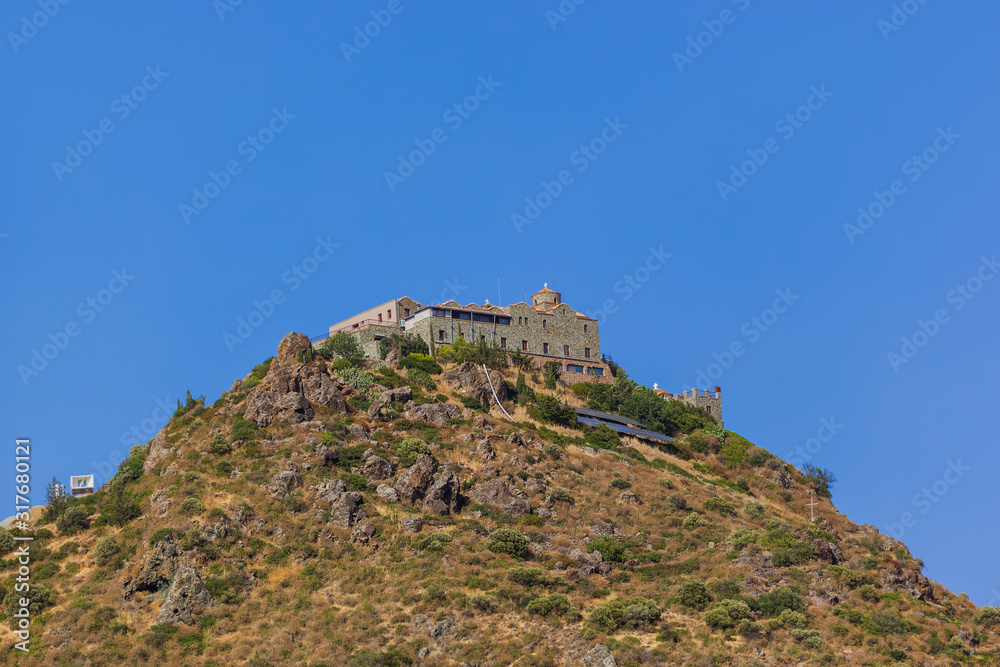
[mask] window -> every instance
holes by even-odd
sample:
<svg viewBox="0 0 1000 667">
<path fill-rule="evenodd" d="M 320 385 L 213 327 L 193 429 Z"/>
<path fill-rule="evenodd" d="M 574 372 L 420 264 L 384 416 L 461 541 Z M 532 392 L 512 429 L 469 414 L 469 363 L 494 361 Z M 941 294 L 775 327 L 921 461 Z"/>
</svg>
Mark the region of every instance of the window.
<svg viewBox="0 0 1000 667">
<path fill-rule="evenodd" d="M 522 325 L 522 317 L 519 317 L 519 326 Z"/>
<path fill-rule="evenodd" d="M 543 319 L 543 329 L 547 328 L 547 320 Z"/>
<path fill-rule="evenodd" d="M 438 339 L 442 341 L 445 340 L 445 331 L 443 330 L 439 330 L 438 333 L 439 334 Z"/>
<path fill-rule="evenodd" d="M 591 358 L 591 355 L 590 348 L 585 348 L 584 353 L 585 358 Z"/>
<path fill-rule="evenodd" d="M 563 352 L 566 357 L 570 356 L 570 350 L 569 345 L 564 345 L 563 348 Z"/>
<path fill-rule="evenodd" d="M 710 415 L 712 414 L 712 407 L 710 406 L 706 406 L 707 413 Z"/>
<path fill-rule="evenodd" d="M 581 365 L 576 365 L 568 364 L 566 368 L 567 372 L 582 373 L 584 372 L 584 367 Z"/>
<path fill-rule="evenodd" d="M 502 325 L 508 325 L 508 327 L 511 323 L 511 318 L 507 317 L 497 317 L 497 321 L 496 319 L 497 324 Z"/>
<path fill-rule="evenodd" d="M 583 328 L 584 333 L 587 333 L 588 329 L 588 325 L 584 323 Z"/>
<path fill-rule="evenodd" d="M 528 341 L 526 340 L 522 340 L 522 351 L 527 351 L 528 349 Z"/>
<path fill-rule="evenodd" d="M 480 337 L 481 341 L 485 341 L 485 335 L 481 335 Z"/>
<path fill-rule="evenodd" d="M 391 320 L 392 318 L 392 312 L 391 310 L 387 310 L 387 319 Z"/>
<path fill-rule="evenodd" d="M 378 315 L 378 322 L 380 322 L 380 324 L 383 320 L 382 315 L 380 312 Z"/>
<path fill-rule="evenodd" d="M 409 317 L 410 315 L 410 310 L 411 309 L 408 308 L 404 309 L 404 315 L 405 317 Z"/>
<path fill-rule="evenodd" d="M 490 315 L 475 313 L 472 317 L 472 321 L 483 322 L 491 322 L 492 320 Z"/>
<path fill-rule="evenodd" d="M 590 374 L 598 376 L 603 376 L 603 368 L 591 367 L 587 369 L 587 373 Z"/>
<path fill-rule="evenodd" d="M 432 309 L 432 315 L 436 317 L 448 317 L 449 311 L 442 309 Z"/>
<path fill-rule="evenodd" d="M 543 343 L 543 354 L 548 354 L 549 350 L 549 344 L 547 343 Z"/>
<path fill-rule="evenodd" d="M 455 319 L 467 320 L 471 320 L 471 313 L 467 312 L 457 311 L 453 311 L 451 316 Z"/>
<path fill-rule="evenodd" d="M 506 349 L 507 345 L 507 339 L 501 336 L 500 343 L 502 349 Z"/>
</svg>

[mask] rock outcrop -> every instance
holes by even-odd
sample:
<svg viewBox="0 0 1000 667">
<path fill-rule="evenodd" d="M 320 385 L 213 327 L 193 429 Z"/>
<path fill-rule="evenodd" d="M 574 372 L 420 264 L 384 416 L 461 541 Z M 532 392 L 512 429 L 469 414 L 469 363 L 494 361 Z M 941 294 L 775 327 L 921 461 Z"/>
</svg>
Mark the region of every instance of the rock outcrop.
<svg viewBox="0 0 1000 667">
<path fill-rule="evenodd" d="M 478 486 L 471 495 L 478 503 L 494 505 L 510 516 L 516 517 L 531 514 L 531 508 L 527 501 L 517 496 L 502 479 L 494 478 Z"/>
<path fill-rule="evenodd" d="M 378 419 L 381 415 L 383 409 L 392 402 L 405 403 L 412 399 L 412 388 L 407 386 L 397 388 L 384 391 L 371 404 L 367 412 L 367 417 L 371 420 Z"/>
<path fill-rule="evenodd" d="M 427 404 L 413 405 L 406 410 L 403 417 L 415 421 L 421 421 L 437 425 L 444 425 L 448 419 L 458 418 L 462 415 L 462 410 L 458 405 L 451 403 L 439 403 L 437 404 Z"/>
<path fill-rule="evenodd" d="M 163 623 L 181 622 L 192 626 L 195 622 L 194 613 L 213 604 L 212 598 L 197 572 L 182 556 L 175 541 L 171 538 L 160 542 L 146 555 L 141 563 L 127 571 L 123 577 L 122 592 L 126 600 L 135 599 L 139 593 L 164 594 L 164 600 L 158 616 L 158 622 Z"/>
<path fill-rule="evenodd" d="M 459 386 L 465 395 L 476 399 L 486 411 L 496 404 L 491 390 L 482 366 L 467 361 L 456 369 L 450 370 L 443 375 L 443 379 Z M 507 401 L 509 397 L 506 385 L 499 371 L 493 370 L 489 375 L 500 402 Z"/>
<path fill-rule="evenodd" d="M 303 334 L 293 332 L 285 335 L 282 339 L 278 346 L 276 359 L 279 364 L 286 364 L 303 363 L 311 360 L 313 350 L 311 342 L 308 337 Z"/>
<path fill-rule="evenodd" d="M 459 507 L 459 494 L 461 486 L 459 479 L 451 470 L 441 472 L 427 491 L 424 500 L 424 507 L 440 515 L 444 515 L 457 512 Z"/>
<path fill-rule="evenodd" d="M 437 464 L 434 459 L 424 454 L 419 454 L 415 463 L 404 471 L 393 485 L 400 498 L 412 502 L 423 498 L 427 490 L 433 482 L 433 475 L 437 468 Z"/>
<path fill-rule="evenodd" d="M 357 492 L 348 491 L 342 480 L 331 480 L 327 479 L 309 489 L 316 491 L 316 504 L 330 512 L 330 523 L 336 526 L 346 528 L 351 526 L 355 523 L 358 513 L 358 507 L 363 501 L 362 495 Z"/>
<path fill-rule="evenodd" d="M 390 462 L 379 456 L 373 454 L 367 457 L 364 463 L 357 472 L 370 481 L 377 482 L 389 479 L 394 473 L 394 468 Z"/>
</svg>

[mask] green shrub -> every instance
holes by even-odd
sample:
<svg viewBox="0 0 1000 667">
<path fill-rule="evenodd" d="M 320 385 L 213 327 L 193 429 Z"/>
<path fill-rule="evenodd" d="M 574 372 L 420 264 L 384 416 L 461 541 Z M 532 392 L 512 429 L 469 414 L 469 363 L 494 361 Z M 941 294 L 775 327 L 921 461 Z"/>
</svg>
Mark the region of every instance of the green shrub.
<svg viewBox="0 0 1000 667">
<path fill-rule="evenodd" d="M 349 491 L 364 491 L 369 489 L 369 481 L 364 477 L 362 475 L 350 472 L 342 472 L 340 478 L 345 484 Z"/>
<path fill-rule="evenodd" d="M 765 517 L 765 508 L 763 504 L 755 501 L 750 501 L 745 505 L 743 510 L 745 515 L 753 519 L 763 520 Z"/>
<path fill-rule="evenodd" d="M 90 525 L 87 509 L 75 504 L 67 508 L 57 520 L 56 524 L 62 535 L 71 535 L 87 529 Z"/>
<path fill-rule="evenodd" d="M 501 528 L 491 533 L 485 547 L 496 554 L 506 554 L 518 559 L 522 559 L 526 556 L 529 543 L 529 539 L 517 530 L 509 528 Z"/>
<path fill-rule="evenodd" d="M 672 494 L 668 497 L 668 501 L 676 510 L 685 510 L 688 506 L 687 498 L 683 493 L 677 492 Z"/>
<path fill-rule="evenodd" d="M 622 599 L 597 605 L 588 618 L 589 622 L 608 631 L 613 632 L 620 628 L 635 629 L 641 628 L 659 620 L 661 613 L 659 606 L 652 600 L 640 597 L 635 597 L 628 600 Z"/>
<path fill-rule="evenodd" d="M 188 497 L 181 503 L 181 510 L 187 514 L 200 514 L 205 511 L 205 508 L 201 501 L 194 497 Z"/>
<path fill-rule="evenodd" d="M 584 438 L 589 445 L 595 449 L 610 450 L 615 450 L 619 448 L 621 444 L 620 434 L 606 424 L 599 423 L 592 428 L 587 429 Z"/>
<path fill-rule="evenodd" d="M 393 349 L 398 349 L 400 358 L 405 358 L 410 355 L 414 354 L 424 356 L 428 354 L 429 350 L 426 342 L 421 338 L 414 334 L 403 334 L 393 333 L 379 340 L 378 347 L 380 359 L 385 359 L 389 352 Z"/>
<path fill-rule="evenodd" d="M 865 629 L 876 634 L 906 634 L 915 628 L 897 613 L 893 611 L 872 611 L 862 623 L 862 625 Z"/>
<path fill-rule="evenodd" d="M 0 527 L 0 556 L 4 555 L 14 549 L 16 545 L 16 542 L 8 530 Z"/>
<path fill-rule="evenodd" d="M 401 442 L 390 444 L 391 448 L 398 458 L 400 467 L 410 467 L 415 463 L 419 454 L 431 455 L 431 451 L 426 441 L 413 437 L 403 439 Z"/>
<path fill-rule="evenodd" d="M 531 614 L 546 616 L 551 614 L 562 616 L 571 610 L 571 606 L 567 597 L 563 594 L 554 594 L 537 598 L 528 603 L 526 607 L 526 611 Z"/>
<path fill-rule="evenodd" d="M 554 487 L 548 490 L 548 496 L 552 501 L 561 502 L 574 503 L 574 499 L 570 492 L 566 489 L 561 487 Z"/>
<path fill-rule="evenodd" d="M 700 610 L 713 600 L 711 596 L 703 583 L 696 581 L 685 581 L 681 585 L 677 598 L 684 607 Z"/>
<path fill-rule="evenodd" d="M 683 443 L 692 451 L 704 454 L 707 454 L 709 450 L 706 442 L 701 433 L 696 433 L 688 436 L 684 439 Z"/>
<path fill-rule="evenodd" d="M 555 389 L 558 381 L 561 375 L 561 363 L 553 361 L 549 361 L 544 364 L 544 386 L 548 389 Z"/>
<path fill-rule="evenodd" d="M 443 373 L 443 368 L 429 355 L 416 353 L 418 354 L 409 354 L 402 359 L 399 364 L 400 368 L 415 369 L 433 375 Z"/>
<path fill-rule="evenodd" d="M 765 449 L 758 447 L 752 447 L 746 454 L 745 461 L 750 465 L 754 467 L 760 467 L 765 466 L 770 458 L 772 458 L 771 454 Z"/>
<path fill-rule="evenodd" d="M 615 478 L 610 484 L 611 487 L 617 489 L 627 489 L 631 487 L 631 483 L 627 480 L 620 478 Z"/>
<path fill-rule="evenodd" d="M 780 626 L 791 629 L 796 628 L 800 629 L 807 627 L 809 623 L 808 619 L 803 613 L 786 609 L 775 619 L 782 625 Z"/>
<path fill-rule="evenodd" d="M 99 540 L 96 544 L 93 551 L 94 560 L 97 565 L 102 567 L 110 563 L 114 556 L 118 554 L 120 550 L 120 546 L 113 535 L 107 535 Z"/>
<path fill-rule="evenodd" d="M 126 484 L 113 479 L 106 487 L 101 505 L 101 511 L 105 520 L 109 523 L 116 526 L 123 526 L 141 515 L 141 508 L 131 493 L 126 490 Z"/>
<path fill-rule="evenodd" d="M 697 512 L 693 511 L 686 516 L 682 523 L 683 528 L 690 530 L 698 528 L 705 525 L 705 522 Z"/>
<path fill-rule="evenodd" d="M 258 425 L 254 421 L 244 419 L 242 414 L 233 415 L 232 423 L 231 436 L 232 441 L 241 440 L 248 442 L 255 441 L 259 430 Z"/>
<path fill-rule="evenodd" d="M 210 440 L 208 444 L 208 449 L 211 454 L 218 455 L 223 455 L 228 453 L 231 451 L 231 447 L 222 433 L 216 433 Z"/>
<path fill-rule="evenodd" d="M 741 550 L 750 544 L 754 543 L 758 543 L 762 536 L 760 532 L 745 528 L 740 528 L 732 531 L 729 536 L 728 540 L 733 549 L 737 550 Z"/>
<path fill-rule="evenodd" d="M 732 503 L 723 499 L 716 497 L 710 497 L 705 500 L 703 504 L 704 509 L 708 511 L 715 511 L 723 515 L 736 515 L 736 508 Z"/>
<path fill-rule="evenodd" d="M 881 596 L 872 584 L 864 584 L 858 588 L 858 592 L 863 601 L 874 603 L 877 603 L 881 600 Z"/>
<path fill-rule="evenodd" d="M 536 415 L 541 421 L 564 425 L 572 425 L 576 423 L 576 412 L 571 406 L 563 404 L 557 399 L 547 394 L 541 393 L 537 393 L 535 397 L 536 404 L 536 408 L 530 411 Z"/>
<path fill-rule="evenodd" d="M 727 629 L 735 627 L 741 620 L 751 618 L 751 610 L 747 603 L 741 600 L 725 599 L 717 602 L 713 604 L 711 609 L 706 612 L 703 618 L 706 624 L 715 629 Z"/>
<path fill-rule="evenodd" d="M 985 606 L 977 614 L 975 618 L 976 623 L 985 627 L 991 627 L 1000 623 L 1000 607 L 995 607 Z"/>
<path fill-rule="evenodd" d="M 249 580 L 245 575 L 237 572 L 224 577 L 210 577 L 204 581 L 205 586 L 209 592 L 216 600 L 219 604 L 238 604 L 244 597 Z"/>
<path fill-rule="evenodd" d="M 626 559 L 626 550 L 627 544 L 620 541 L 610 536 L 603 535 L 591 540 L 587 547 L 589 552 L 600 552 L 605 561 L 611 563 L 623 563 Z"/>
<path fill-rule="evenodd" d="M 772 564 L 777 567 L 785 567 L 793 565 L 805 563 L 819 556 L 816 546 L 808 542 L 796 540 L 795 543 L 788 547 L 783 547 L 773 550 L 771 558 Z"/>
<path fill-rule="evenodd" d="M 364 352 L 359 343 L 357 337 L 346 331 L 341 331 L 324 340 L 316 351 L 321 356 L 327 359 L 331 359 L 335 356 L 344 359 L 353 365 L 357 366 L 364 360 Z"/>
<path fill-rule="evenodd" d="M 170 528 L 159 528 L 153 532 L 149 540 L 149 545 L 151 547 L 158 543 L 167 539 L 174 537 L 175 531 Z"/>
<path fill-rule="evenodd" d="M 360 650 L 353 654 L 348 660 L 347 667 L 401 667 L 408 666 L 413 664 L 413 660 L 403 653 L 396 649 L 390 649 L 385 652 L 381 652 L 365 650 Z"/>
<path fill-rule="evenodd" d="M 800 643 L 809 648 L 814 649 L 819 649 L 823 647 L 824 643 L 824 639 L 822 634 L 819 630 L 797 629 L 793 629 L 790 634 L 795 641 Z"/>
<path fill-rule="evenodd" d="M 468 597 L 469 605 L 478 610 L 485 613 L 493 613 L 499 608 L 500 600 L 495 595 L 487 594 L 474 594 Z"/>
<path fill-rule="evenodd" d="M 772 617 L 779 616 L 783 611 L 788 610 L 804 613 L 806 609 L 804 600 L 797 590 L 789 587 L 780 587 L 759 596 L 750 602 L 751 608 L 755 611 L 761 611 L 765 616 Z"/>
<path fill-rule="evenodd" d="M 229 478 L 233 470 L 233 466 L 228 461 L 222 460 L 217 463 L 215 467 L 215 471 L 218 477 Z"/>
<path fill-rule="evenodd" d="M 725 599 L 736 599 L 740 598 L 742 591 L 738 579 L 734 578 L 719 580 L 712 583 L 709 587 L 715 598 L 720 600 Z"/>
</svg>

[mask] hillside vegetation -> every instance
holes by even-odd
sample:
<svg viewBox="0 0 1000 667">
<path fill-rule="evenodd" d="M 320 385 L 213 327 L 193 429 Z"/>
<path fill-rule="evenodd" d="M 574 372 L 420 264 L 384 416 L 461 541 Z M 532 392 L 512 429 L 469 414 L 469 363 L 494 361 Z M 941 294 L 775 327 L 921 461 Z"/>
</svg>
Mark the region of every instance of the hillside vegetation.
<svg viewBox="0 0 1000 667">
<path fill-rule="evenodd" d="M 314 350 L 304 335 L 288 334 L 272 359 L 265 360 L 211 405 L 191 395 L 157 437 L 133 451 L 102 491 L 76 501 L 52 487 L 44 516 L 33 529 L 31 652 L 3 651 L 0 662 L 44 665 L 467 666 L 810 665 L 999 665 L 1000 609 L 982 608 L 928 580 L 905 545 L 839 514 L 829 499 L 833 476 L 822 470 L 799 471 L 735 433 L 719 429 L 704 413 L 658 398 L 619 372 L 614 384 L 567 386 L 553 368 L 535 371 L 516 354 L 511 367 L 494 351 L 460 344 L 433 357 L 405 338 L 385 345 L 386 364 L 368 366 L 344 338 Z M 609 427 L 577 428 L 572 405 L 617 411 L 677 437 L 673 446 L 622 440 Z M 6 612 L 16 604 L 12 531 L 0 533 Z M 502 416 L 479 361 L 490 365 L 490 378 L 513 423 Z M 808 521 L 810 492 L 818 498 L 817 521 Z M 8 619 L 6 645 L 17 642 Z"/>
</svg>

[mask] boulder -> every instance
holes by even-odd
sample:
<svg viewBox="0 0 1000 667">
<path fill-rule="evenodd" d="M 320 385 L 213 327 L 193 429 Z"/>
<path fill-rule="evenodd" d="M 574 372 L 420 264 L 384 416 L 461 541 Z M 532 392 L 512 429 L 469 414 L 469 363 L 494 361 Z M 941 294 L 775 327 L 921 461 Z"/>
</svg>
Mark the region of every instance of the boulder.
<svg viewBox="0 0 1000 667">
<path fill-rule="evenodd" d="M 817 549 L 818 554 L 817 558 L 821 561 L 833 565 L 837 565 L 842 561 L 843 555 L 839 548 L 834 544 L 821 539 L 814 539 L 813 544 Z"/>
<path fill-rule="evenodd" d="M 444 425 L 448 419 L 460 418 L 462 411 L 458 405 L 451 403 L 438 403 L 436 404 L 428 404 L 414 405 L 405 412 L 404 416 L 408 419 L 415 421 L 421 421 L 438 425 Z"/>
<path fill-rule="evenodd" d="M 358 524 L 352 532 L 351 536 L 351 540 L 365 545 L 375 538 L 376 530 L 375 525 L 365 523 L 363 524 Z"/>
<path fill-rule="evenodd" d="M 300 467 L 292 461 L 288 461 L 286 465 L 286 469 L 276 473 L 269 479 L 269 485 L 273 493 L 280 498 L 283 498 L 296 488 L 303 486 L 303 479 Z"/>
<path fill-rule="evenodd" d="M 404 471 L 396 481 L 394 486 L 400 498 L 413 502 L 422 498 L 433 481 L 433 475 L 437 468 L 437 463 L 430 457 L 424 454 L 419 454 L 415 463 Z"/>
<path fill-rule="evenodd" d="M 631 491 L 624 491 L 618 495 L 615 500 L 617 504 L 632 505 L 641 504 L 641 502 L 637 495 Z"/>
<path fill-rule="evenodd" d="M 477 502 L 497 506 L 506 514 L 516 517 L 531 514 L 531 509 L 527 501 L 516 496 L 502 479 L 494 478 L 480 485 L 473 491 L 472 496 Z"/>
<path fill-rule="evenodd" d="M 387 484 L 379 484 L 376 490 L 377 495 L 387 501 L 391 502 L 395 502 L 399 501 L 399 496 L 395 489 Z"/>
<path fill-rule="evenodd" d="M 359 469 L 359 473 L 370 481 L 376 482 L 388 479 L 394 474 L 394 468 L 390 462 L 379 456 L 372 455 L 367 457 L 363 466 Z"/>
<path fill-rule="evenodd" d="M 177 569 L 176 575 L 168 588 L 158 616 L 158 623 L 172 623 L 181 622 L 189 626 L 195 624 L 194 612 L 212 605 L 213 601 L 211 595 L 198 574 L 190 565 L 182 564 Z"/>
<path fill-rule="evenodd" d="M 446 471 L 439 474 L 437 478 L 428 490 L 424 499 L 424 507 L 440 515 L 446 515 L 458 511 L 459 504 L 460 480 L 452 471 Z"/>
<path fill-rule="evenodd" d="M 367 412 L 367 417 L 373 420 L 379 418 L 383 409 L 389 404 L 395 402 L 406 403 L 412 399 L 412 388 L 407 386 L 397 388 L 384 391 L 371 404 Z"/>
<path fill-rule="evenodd" d="M 492 462 L 495 458 L 495 452 L 492 446 L 488 440 L 482 440 L 476 447 L 473 452 L 473 455 L 485 464 Z"/>
<path fill-rule="evenodd" d="M 444 374 L 443 378 L 451 383 L 460 387 L 465 395 L 476 399 L 484 410 L 489 410 L 496 402 L 482 366 L 471 362 L 466 362 Z M 490 378 L 497 393 L 497 397 L 502 402 L 509 399 L 506 385 L 500 372 L 493 369 L 490 373 Z"/>
<path fill-rule="evenodd" d="M 583 665 L 586 667 L 617 667 L 617 663 L 611 651 L 604 644 L 596 644 L 583 658 Z"/>
<path fill-rule="evenodd" d="M 403 532 L 418 533 L 421 531 L 425 521 L 420 517 L 407 517 L 402 520 Z"/>
<path fill-rule="evenodd" d="M 547 485 L 539 479 L 535 478 L 529 478 L 525 483 L 526 488 L 533 492 L 541 494 L 545 493 L 547 489 Z"/>
<path fill-rule="evenodd" d="M 578 549 L 573 549 L 569 554 L 570 558 L 578 562 L 578 566 L 575 571 L 576 576 L 583 577 L 593 574 L 605 575 L 611 571 L 612 567 L 604 561 L 602 554 L 598 550 L 591 553 L 586 553 Z"/>
<path fill-rule="evenodd" d="M 157 489 L 150 497 L 150 503 L 152 511 L 157 518 L 162 518 L 166 515 L 172 503 L 168 498 L 166 492 L 161 489 Z"/>
<path fill-rule="evenodd" d="M 339 459 L 339 454 L 335 451 L 330 449 L 324 445 L 318 444 L 315 449 L 317 455 L 322 466 L 329 467 L 335 466 Z"/>
<path fill-rule="evenodd" d="M 150 440 L 150 448 L 143 466 L 143 472 L 148 472 L 169 455 L 170 451 L 165 429 L 164 427 L 157 433 L 156 437 Z"/>
<path fill-rule="evenodd" d="M 277 351 L 277 363 L 285 365 L 311 361 L 313 352 L 312 343 L 306 335 L 292 332 L 285 335 L 279 344 Z"/>
<path fill-rule="evenodd" d="M 355 439 L 362 440 L 368 440 L 368 434 L 365 429 L 363 425 L 359 424 L 350 424 L 347 429 L 349 436 Z"/>
<path fill-rule="evenodd" d="M 312 420 L 314 414 L 313 410 L 302 394 L 294 393 L 279 394 L 266 390 L 262 390 L 258 387 L 253 389 L 245 402 L 245 408 L 244 417 L 255 422 L 262 427 L 267 426 L 273 422 L 299 423 Z"/>
<path fill-rule="evenodd" d="M 789 473 L 787 469 L 782 467 L 774 471 L 771 477 L 771 481 L 779 487 L 786 490 L 791 489 L 794 485 L 794 481 L 791 474 Z"/>
<path fill-rule="evenodd" d="M 316 504 L 327 507 L 330 513 L 330 523 L 336 526 L 347 528 L 355 523 L 358 513 L 358 506 L 364 501 L 360 493 L 347 491 L 346 487 L 341 480 L 331 480 L 327 479 L 309 489 L 316 491 Z"/>
</svg>

